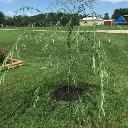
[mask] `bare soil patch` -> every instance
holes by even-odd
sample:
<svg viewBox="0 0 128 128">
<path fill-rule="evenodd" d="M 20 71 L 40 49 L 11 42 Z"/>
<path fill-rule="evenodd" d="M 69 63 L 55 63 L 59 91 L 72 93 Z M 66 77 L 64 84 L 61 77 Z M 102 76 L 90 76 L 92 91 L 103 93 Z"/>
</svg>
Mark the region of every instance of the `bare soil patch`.
<svg viewBox="0 0 128 128">
<path fill-rule="evenodd" d="M 55 88 L 51 94 L 52 99 L 56 100 L 57 101 L 68 101 L 66 102 L 70 101 L 74 101 L 80 99 L 78 98 L 82 98 L 83 94 L 88 92 L 90 93 L 95 92 L 97 91 L 96 86 L 94 86 L 87 84 L 82 84 L 77 86 L 75 85 L 71 85 L 65 84 L 63 85 L 58 86 L 60 87 Z"/>
</svg>

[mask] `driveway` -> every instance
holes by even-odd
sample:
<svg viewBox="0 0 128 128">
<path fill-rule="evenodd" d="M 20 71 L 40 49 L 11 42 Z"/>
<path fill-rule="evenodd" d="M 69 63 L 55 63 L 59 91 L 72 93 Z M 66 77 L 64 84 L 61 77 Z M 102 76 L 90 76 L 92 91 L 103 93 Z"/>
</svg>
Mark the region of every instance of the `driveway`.
<svg viewBox="0 0 128 128">
<path fill-rule="evenodd" d="M 97 30 L 96 32 L 110 33 L 128 33 L 128 30 Z M 0 29 L 0 30 L 7 31 L 5 30 L 9 31 L 19 30 L 21 29 L 19 29 Z M 34 31 L 49 31 L 47 30 L 35 30 L 37 29 L 33 30 Z M 64 31 L 57 31 L 60 32 L 66 32 Z M 83 32 L 85 31 L 80 31 Z"/>
<path fill-rule="evenodd" d="M 95 32 L 99 32 L 110 33 L 128 33 L 128 30 L 98 30 Z"/>
</svg>

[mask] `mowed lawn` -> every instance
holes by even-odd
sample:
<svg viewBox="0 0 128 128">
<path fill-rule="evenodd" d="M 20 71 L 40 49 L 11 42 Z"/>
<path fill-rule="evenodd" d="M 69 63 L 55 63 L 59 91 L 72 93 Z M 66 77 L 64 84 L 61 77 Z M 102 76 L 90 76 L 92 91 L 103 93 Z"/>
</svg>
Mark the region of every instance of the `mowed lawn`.
<svg viewBox="0 0 128 128">
<path fill-rule="evenodd" d="M 49 30 L 44 32 L 33 32 L 28 30 L 4 31 L 0 30 L 0 48 L 6 48 L 11 49 L 12 47 L 15 48 L 11 51 L 16 59 L 18 57 L 24 61 L 24 65 L 18 68 L 7 71 L 9 72 L 0 71 L 0 76 L 5 73 L 4 80 L 0 86 L 0 128 L 128 128 L 128 34 L 113 34 L 97 33 L 97 40 L 99 40 L 104 44 L 106 53 L 109 59 L 109 64 L 105 63 L 108 65 L 111 75 L 109 79 L 109 84 L 104 86 L 105 101 L 103 106 L 105 111 L 105 116 L 102 116 L 102 110 L 101 113 L 101 117 L 99 117 L 100 107 L 101 103 L 100 88 L 99 76 L 93 73 L 92 66 L 92 59 L 93 51 L 90 43 L 91 35 L 90 33 L 84 35 L 83 33 L 78 36 L 74 33 L 73 33 L 77 38 L 72 44 L 71 53 L 73 61 L 74 59 L 73 67 L 71 71 L 72 83 L 81 83 L 83 84 L 88 83 L 92 91 L 86 91 L 80 99 L 75 101 L 69 102 L 57 101 L 51 98 L 51 92 L 57 87 L 64 84 L 68 83 L 68 74 L 69 70 L 68 68 L 69 60 L 67 42 L 66 38 L 67 32 L 62 32 Z M 16 41 L 18 41 L 16 46 L 14 47 L 13 46 Z M 20 38 L 17 37 L 21 34 Z"/>
</svg>

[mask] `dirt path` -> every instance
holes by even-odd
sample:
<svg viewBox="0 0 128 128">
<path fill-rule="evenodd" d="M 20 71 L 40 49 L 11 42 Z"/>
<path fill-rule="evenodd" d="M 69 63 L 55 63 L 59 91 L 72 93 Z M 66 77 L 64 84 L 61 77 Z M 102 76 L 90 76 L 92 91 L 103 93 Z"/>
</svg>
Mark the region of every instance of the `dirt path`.
<svg viewBox="0 0 128 128">
<path fill-rule="evenodd" d="M 128 30 L 97 30 L 97 32 L 112 33 L 128 33 Z"/>
<path fill-rule="evenodd" d="M 21 29 L 0 29 L 0 31 L 10 31 L 19 30 Z"/>
<path fill-rule="evenodd" d="M 96 32 L 110 33 L 127 33 L 128 35 L 128 30 L 97 30 Z M 19 30 L 21 29 L 0 29 L 0 31 L 12 31 Z M 47 30 L 32 30 L 35 31 L 49 31 Z M 66 32 L 64 31 L 57 31 L 60 32 Z M 82 30 L 81 32 L 83 32 Z"/>
</svg>

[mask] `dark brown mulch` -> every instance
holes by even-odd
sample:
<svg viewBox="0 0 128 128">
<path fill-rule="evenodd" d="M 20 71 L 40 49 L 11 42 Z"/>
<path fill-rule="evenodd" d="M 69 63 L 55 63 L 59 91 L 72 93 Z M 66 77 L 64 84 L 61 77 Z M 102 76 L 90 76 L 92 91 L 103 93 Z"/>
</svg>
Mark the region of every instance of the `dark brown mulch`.
<svg viewBox="0 0 128 128">
<path fill-rule="evenodd" d="M 5 55 L 4 54 L 0 54 L 0 64 L 2 64 L 5 59 Z"/>
<path fill-rule="evenodd" d="M 55 99 L 57 101 L 71 101 L 78 100 L 83 94 L 86 90 L 87 88 L 88 87 L 84 86 L 79 85 L 81 86 L 69 85 L 60 85 L 59 87 L 55 89 L 52 93 L 52 99 Z"/>
<path fill-rule="evenodd" d="M 0 49 L 0 64 L 2 64 L 6 57 L 8 50 L 9 49 L 1 48 Z"/>
</svg>

